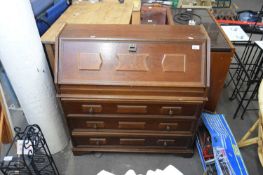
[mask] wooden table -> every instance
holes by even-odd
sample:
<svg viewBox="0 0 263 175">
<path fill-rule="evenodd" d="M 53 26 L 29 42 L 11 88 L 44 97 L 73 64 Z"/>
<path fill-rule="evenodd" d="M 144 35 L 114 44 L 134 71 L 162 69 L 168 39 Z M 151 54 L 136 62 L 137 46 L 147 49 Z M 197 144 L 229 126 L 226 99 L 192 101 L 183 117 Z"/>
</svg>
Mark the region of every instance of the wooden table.
<svg viewBox="0 0 263 175">
<path fill-rule="evenodd" d="M 133 1 L 125 1 L 125 3 L 121 4 L 117 1 L 112 2 L 105 2 L 97 3 L 93 4 L 88 2 L 79 2 L 81 3 L 71 5 L 59 18 L 47 31 L 41 38 L 41 40 L 44 45 L 49 61 L 52 71 L 54 70 L 55 48 L 55 41 L 60 32 L 66 24 L 130 24 L 131 17 L 133 9 Z"/>
</svg>

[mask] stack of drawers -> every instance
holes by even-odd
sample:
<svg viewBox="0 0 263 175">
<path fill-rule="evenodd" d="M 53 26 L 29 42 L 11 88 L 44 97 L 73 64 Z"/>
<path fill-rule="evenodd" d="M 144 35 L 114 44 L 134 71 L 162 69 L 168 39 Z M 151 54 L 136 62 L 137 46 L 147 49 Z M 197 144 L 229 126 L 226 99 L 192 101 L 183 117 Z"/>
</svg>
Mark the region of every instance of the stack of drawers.
<svg viewBox="0 0 263 175">
<path fill-rule="evenodd" d="M 209 83 L 209 40 L 203 28 L 198 26 L 194 27 L 184 26 L 153 26 L 142 25 L 138 26 L 122 25 L 68 25 L 63 30 L 57 42 L 57 52 L 55 76 L 58 96 L 60 98 L 71 136 L 73 145 L 73 153 L 77 155 L 93 151 L 134 152 L 173 153 L 182 154 L 186 156 L 193 154 L 193 144 L 199 117 L 207 97 L 207 90 Z M 191 34 L 186 34 L 186 30 Z"/>
</svg>

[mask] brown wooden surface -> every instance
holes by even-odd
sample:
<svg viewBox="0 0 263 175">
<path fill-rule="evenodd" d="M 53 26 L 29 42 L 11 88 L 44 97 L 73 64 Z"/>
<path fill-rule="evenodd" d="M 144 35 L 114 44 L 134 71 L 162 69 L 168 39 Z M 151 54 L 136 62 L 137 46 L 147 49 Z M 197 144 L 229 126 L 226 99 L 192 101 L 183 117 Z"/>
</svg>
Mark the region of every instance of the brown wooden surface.
<svg viewBox="0 0 263 175">
<path fill-rule="evenodd" d="M 132 22 L 130 23 L 135 24 L 141 24 L 140 20 L 141 22 L 140 15 L 140 11 L 134 11 L 136 12 L 132 12 Z"/>
<path fill-rule="evenodd" d="M 206 38 L 203 34 L 202 28 L 198 26 L 194 27 L 184 26 L 177 27 L 171 26 L 157 26 L 153 27 L 149 25 L 132 26 L 122 25 L 68 25 L 63 30 L 60 36 L 60 42 L 64 44 L 59 47 L 61 53 L 58 68 L 59 70 L 57 78 L 59 84 L 85 84 L 108 85 L 156 86 L 195 87 L 205 87 L 207 82 L 207 77 L 206 72 L 208 63 L 210 62 L 207 47 Z M 130 51 L 132 45 L 135 45 L 136 51 Z M 112 42 L 107 41 L 107 38 L 113 38 Z M 195 38 L 194 42 L 189 38 L 190 36 Z M 194 34 L 188 34 L 183 31 L 187 31 Z M 199 48 L 193 49 L 194 45 Z M 75 39 L 68 39 L 66 38 L 77 38 Z M 74 57 L 77 59 L 70 59 Z"/>
<path fill-rule="evenodd" d="M 54 59 L 55 61 L 55 48 L 53 44 L 46 44 L 45 43 L 44 48 L 46 52 L 47 58 L 50 65 L 50 67 L 53 73 L 53 71 L 55 66 L 54 63 L 55 65 Z"/>
<path fill-rule="evenodd" d="M 3 92 L 2 86 L 0 84 L 0 143 L 2 143 L 7 144 L 12 142 L 13 138 L 11 129 L 10 124 L 8 119 L 7 106 L 7 105 L 4 98 L 5 98 Z"/>
<path fill-rule="evenodd" d="M 207 99 L 206 92 L 209 85 L 210 59 L 209 40 L 205 31 L 201 26 L 192 27 L 186 26 L 169 26 L 133 25 L 129 26 L 123 25 L 67 25 L 63 30 L 57 43 L 58 49 L 55 67 L 55 80 L 58 90 L 57 96 L 61 99 L 62 105 L 72 137 L 73 149 L 74 154 L 86 153 L 90 151 L 142 152 L 177 153 L 182 150 L 182 154 L 187 155 L 191 154 L 198 120 L 204 104 Z"/>
<path fill-rule="evenodd" d="M 122 5 L 118 1 L 108 2 L 92 3 L 83 1 L 83 2 L 76 4 L 71 5 L 59 18 L 45 33 L 41 38 L 42 43 L 47 44 L 54 44 L 56 38 L 62 29 L 65 24 L 129 24 L 133 8 L 133 1 L 125 1 Z"/>
<path fill-rule="evenodd" d="M 172 148 L 166 147 L 162 147 L 158 146 L 154 147 L 149 147 L 146 149 L 145 150 L 145 146 L 129 146 L 123 147 L 122 145 L 118 146 L 105 146 L 105 144 L 102 148 L 102 146 L 98 146 L 80 147 L 73 147 L 72 151 L 75 156 L 79 156 L 85 154 L 93 152 L 121 152 L 128 153 L 126 152 L 133 153 L 166 153 L 171 154 L 171 153 L 175 155 L 182 156 L 186 158 L 190 158 L 193 156 L 194 152 L 192 148 L 187 148 L 189 149 L 181 148 L 183 149 L 178 148 L 170 147 Z"/>
<path fill-rule="evenodd" d="M 174 116 L 174 115 L 178 116 L 182 115 L 186 116 L 190 116 L 195 115 L 197 111 L 202 105 L 203 101 L 198 102 L 194 102 L 176 101 L 171 104 L 167 103 L 165 99 L 156 103 L 143 101 L 139 101 L 134 99 L 133 101 L 118 100 L 114 102 L 115 101 L 104 99 L 99 99 L 97 101 L 93 101 L 89 99 L 85 99 L 83 100 L 79 99 L 75 99 L 63 98 L 61 102 L 64 109 L 65 114 L 121 114 L 132 114 L 136 113 L 138 114 L 161 115 L 169 115 Z M 87 106 L 85 105 L 96 106 L 101 106 L 101 110 L 97 110 L 93 108 L 93 110 L 84 110 L 82 106 Z M 126 110 L 122 109 L 121 111 L 119 108 L 121 106 L 125 106 Z M 101 96 L 96 97 L 99 98 Z M 180 108 L 180 110 L 177 109 Z"/>
<path fill-rule="evenodd" d="M 92 99 L 96 96 L 99 95 L 110 101 L 117 100 L 121 100 L 117 98 L 113 98 L 113 96 L 108 96 L 109 93 L 113 95 L 117 95 L 123 99 L 126 97 L 126 101 L 131 101 L 135 99 L 139 100 L 142 96 L 144 101 L 158 102 L 164 100 L 168 103 L 173 103 L 180 100 L 185 102 L 188 101 L 193 102 L 194 98 L 198 102 L 202 101 L 207 100 L 205 96 L 203 96 L 204 90 L 203 88 L 175 87 L 166 87 L 166 91 L 163 91 L 163 88 L 159 87 L 149 87 L 135 86 L 137 87 L 121 86 L 116 87 L 110 86 L 103 86 L 81 85 L 64 85 L 59 87 L 60 94 L 57 94 L 58 97 L 62 98 L 66 97 L 83 99 L 87 98 Z M 162 93 L 161 97 L 158 95 Z"/>
<path fill-rule="evenodd" d="M 205 109 L 210 111 L 213 112 L 215 111 L 218 103 L 219 102 L 221 93 L 224 86 L 224 84 L 226 77 L 228 73 L 228 69 L 230 64 L 232 60 L 233 53 L 231 52 L 211 52 L 211 75 L 210 73 L 211 79 L 209 93 L 208 97 L 208 101 L 205 106 Z"/>
<path fill-rule="evenodd" d="M 194 116 L 185 116 L 153 115 L 133 115 L 129 114 L 125 115 L 100 114 L 68 114 L 67 118 L 69 125 L 70 130 L 77 129 L 117 129 L 115 128 L 122 129 L 129 129 L 146 130 L 150 130 L 157 131 L 155 130 L 166 131 L 178 131 L 190 133 L 193 133 L 197 118 L 193 115 Z"/>
<path fill-rule="evenodd" d="M 64 38 L 71 38 L 71 40 L 75 39 L 80 38 L 93 41 L 96 41 L 110 38 L 113 41 L 153 41 L 158 42 L 165 41 L 163 42 L 180 41 L 187 41 L 192 43 L 198 41 L 203 41 L 207 40 L 207 36 L 204 35 L 203 27 L 199 26 L 186 26 L 182 25 L 178 26 L 164 25 L 142 25 L 138 26 L 130 25 L 119 25 L 91 24 L 81 24 L 83 25 L 75 24 L 69 24 L 64 27 L 60 35 L 60 40 Z"/>
</svg>

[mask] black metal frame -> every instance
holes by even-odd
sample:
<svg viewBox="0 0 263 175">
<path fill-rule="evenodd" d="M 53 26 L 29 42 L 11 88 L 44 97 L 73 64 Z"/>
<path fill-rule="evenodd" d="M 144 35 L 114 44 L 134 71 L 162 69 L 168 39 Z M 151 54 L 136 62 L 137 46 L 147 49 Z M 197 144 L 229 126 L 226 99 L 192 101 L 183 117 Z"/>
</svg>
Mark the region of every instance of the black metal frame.
<svg viewBox="0 0 263 175">
<path fill-rule="evenodd" d="M 38 125 L 30 125 L 25 128 L 25 130 L 21 132 L 21 128 L 16 127 L 15 130 L 16 134 L 11 145 L 8 150 L 6 156 L 12 156 L 12 161 L 4 161 L 0 162 L 0 168 L 1 172 L 5 175 L 17 174 L 26 175 L 59 175 L 59 172 L 56 166 L 45 139 L 41 130 Z M 22 155 L 13 156 L 12 152 L 16 149 L 16 144 L 18 140 L 22 140 L 23 145 L 22 146 Z M 28 153 L 25 152 L 26 149 L 29 149 Z"/>
<path fill-rule="evenodd" d="M 257 93 L 261 80 L 263 77 L 263 50 L 257 44 L 252 41 L 252 37 L 254 33 L 252 30 L 249 36 L 249 41 L 245 42 L 233 42 L 234 45 L 245 46 L 242 54 L 240 57 L 235 51 L 234 60 L 235 62 L 231 64 L 229 71 L 230 81 L 226 85 L 226 87 L 233 83 L 234 88 L 232 93 L 229 99 L 232 100 L 237 99 L 239 102 L 238 106 L 235 111 L 233 118 L 237 118 L 239 113 L 242 120 L 246 111 L 253 110 L 259 110 L 255 108 L 248 108 L 252 101 L 257 101 Z M 256 22 L 252 29 L 256 30 Z M 259 40 L 263 40 L 263 30 L 262 35 Z M 263 10 L 263 4 L 260 11 L 261 13 Z"/>
<path fill-rule="evenodd" d="M 239 102 L 238 106 L 235 111 L 233 118 L 236 118 L 239 113 L 242 120 L 244 117 L 245 112 L 251 110 L 259 110 L 255 108 L 248 108 L 249 104 L 253 101 L 257 101 L 256 95 L 258 90 L 259 85 L 263 76 L 262 64 L 263 62 L 263 50 L 259 48 L 255 43 L 254 45 L 250 46 L 248 47 L 250 47 L 249 51 L 250 53 L 248 57 L 243 57 L 246 59 L 241 59 L 236 53 L 235 56 L 235 60 L 237 61 L 236 65 L 237 67 L 236 68 L 229 71 L 230 78 L 230 82 L 234 84 L 234 89 L 230 98 L 228 99 L 232 100 L 237 99 Z"/>
</svg>

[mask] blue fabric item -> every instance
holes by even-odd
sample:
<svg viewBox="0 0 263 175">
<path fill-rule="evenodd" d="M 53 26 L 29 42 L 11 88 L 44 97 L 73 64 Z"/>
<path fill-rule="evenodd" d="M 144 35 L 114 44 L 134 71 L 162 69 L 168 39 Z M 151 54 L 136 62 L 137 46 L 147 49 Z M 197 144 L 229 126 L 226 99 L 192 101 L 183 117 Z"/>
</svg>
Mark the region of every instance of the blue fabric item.
<svg viewBox="0 0 263 175">
<path fill-rule="evenodd" d="M 59 1 L 52 7 L 47 10 L 45 16 L 48 20 L 48 22 L 53 23 L 54 23 L 54 22 L 67 8 L 68 7 L 67 0 L 61 0 Z"/>
<path fill-rule="evenodd" d="M 30 1 L 35 18 L 36 17 L 38 16 L 54 4 L 54 0 L 30 0 Z"/>
<path fill-rule="evenodd" d="M 46 31 L 59 17 L 67 8 L 68 7 L 67 0 L 59 0 L 51 7 L 46 11 L 44 16 L 38 19 L 37 20 L 37 25 L 39 32 L 40 36 L 44 34 Z"/>
</svg>

